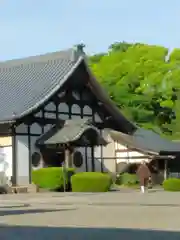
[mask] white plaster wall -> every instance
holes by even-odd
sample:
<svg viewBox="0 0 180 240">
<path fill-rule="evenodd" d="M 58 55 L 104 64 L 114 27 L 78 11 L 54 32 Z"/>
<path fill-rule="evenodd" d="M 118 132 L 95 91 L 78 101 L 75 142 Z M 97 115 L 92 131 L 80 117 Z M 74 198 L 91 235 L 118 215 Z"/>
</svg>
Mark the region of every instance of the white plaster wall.
<svg viewBox="0 0 180 240">
<path fill-rule="evenodd" d="M 77 169 L 76 170 L 76 172 L 85 172 L 86 171 L 85 160 L 85 148 L 83 147 L 78 147 L 80 148 L 75 148 L 74 152 L 77 151 L 81 152 L 83 159 L 83 163 L 81 167 L 75 167 L 73 163 L 73 168 Z"/>
<path fill-rule="evenodd" d="M 9 180 L 10 180 L 12 176 L 12 146 L 6 146 L 8 147 L 4 147 L 5 161 L 5 163 L 6 161 L 8 165 L 6 170 L 5 171 L 6 177 L 7 175 Z"/>
<path fill-rule="evenodd" d="M 28 140 L 28 136 L 18 136 L 18 134 L 15 138 L 16 151 L 17 167 L 16 165 L 17 175 L 17 184 L 21 185 L 28 184 L 29 182 L 29 155 Z"/>
<path fill-rule="evenodd" d="M 78 147 L 80 148 L 75 148 L 75 151 L 80 151 L 83 157 L 83 165 L 79 168 L 78 168 L 73 165 L 73 166 L 76 170 L 76 172 L 85 172 L 86 170 L 86 162 L 85 147 Z M 89 147 L 87 147 L 87 168 L 90 173 L 92 170 L 92 163 L 91 152 L 91 148 Z M 100 164 L 101 164 L 100 161 L 97 163 L 95 158 L 95 171 L 101 171 Z"/>
<path fill-rule="evenodd" d="M 49 113 L 45 112 L 44 115 L 45 118 L 48 119 L 56 119 L 56 113 Z"/>
<path fill-rule="evenodd" d="M 114 173 L 116 170 L 116 162 L 117 160 L 117 164 L 122 162 L 129 163 L 140 163 L 142 160 L 147 161 L 149 160 L 145 157 L 145 156 L 146 155 L 137 151 L 131 151 L 129 152 L 127 147 L 125 145 L 115 142 L 110 136 L 106 136 L 107 139 L 106 139 L 109 143 L 105 146 L 103 146 L 102 151 L 103 167 L 104 171 Z M 99 163 L 101 162 L 100 156 L 101 158 L 101 152 L 100 147 L 96 147 L 94 152 L 95 158 L 99 158 Z M 98 164 L 96 160 L 96 171 L 101 171 L 101 166 L 102 165 Z M 125 150 L 125 152 L 117 152 L 114 150 Z M 134 157 L 139 157 L 139 160 L 138 158 L 134 159 L 132 158 Z M 143 159 L 142 156 L 144 156 L 144 157 Z M 126 158 L 129 157 L 129 159 Z"/>
<path fill-rule="evenodd" d="M 0 147 L 5 147 L 12 146 L 12 137 L 10 136 L 6 137 L 0 137 Z"/>
<path fill-rule="evenodd" d="M 69 112 L 69 108 L 68 104 L 64 103 L 60 103 L 58 107 L 58 112 L 67 113 Z"/>
<path fill-rule="evenodd" d="M 58 112 L 62 112 L 60 113 L 58 113 L 58 118 L 64 120 L 68 120 L 69 118 L 69 106 L 65 103 L 60 103 L 58 107 Z"/>
<path fill-rule="evenodd" d="M 41 156 L 40 150 L 35 146 L 36 141 L 42 133 L 42 129 L 40 125 L 36 123 L 35 122 L 32 126 L 31 124 L 31 133 L 35 133 L 40 135 L 38 136 L 31 136 L 30 144 L 30 148 L 31 156 L 32 158 L 32 155 L 34 152 L 38 152 Z M 42 168 L 43 166 L 43 161 L 41 158 L 41 161 L 38 167 L 34 167 L 31 163 L 32 163 L 31 160 L 33 159 L 30 159 L 31 169 L 35 170 L 36 169 Z M 46 131 L 50 129 L 52 125 L 49 124 L 49 125 L 45 127 L 46 129 Z"/>
<path fill-rule="evenodd" d="M 130 163 L 140 163 L 142 161 L 148 161 L 148 160 L 145 156 L 146 155 L 142 153 L 137 151 L 130 151 L 127 149 L 129 148 L 124 145 L 116 142 L 115 145 L 115 149 L 118 150 L 122 150 L 122 149 L 126 151 L 124 152 L 117 152 L 116 155 L 117 159 L 117 163 L 123 162 Z M 136 157 L 136 159 L 133 159 L 133 157 Z M 143 156 L 145 157 L 143 158 L 142 158 Z"/>
<path fill-rule="evenodd" d="M 92 115 L 92 109 L 87 105 L 85 105 L 83 109 L 83 114 Z"/>
<path fill-rule="evenodd" d="M 75 104 L 73 104 L 71 110 L 72 114 L 79 114 L 80 116 L 81 112 L 81 109 L 79 105 Z"/>
<path fill-rule="evenodd" d="M 87 167 L 88 171 L 92 171 L 92 167 L 91 154 L 91 148 L 89 147 L 87 147 Z M 85 160 L 84 163 L 85 165 Z"/>
<path fill-rule="evenodd" d="M 41 159 L 39 165 L 36 167 L 32 165 L 32 167 L 31 165 L 32 170 L 37 170 L 41 168 L 43 168 L 43 159 L 40 151 L 39 148 L 36 147 L 35 144 L 38 137 L 34 136 L 31 136 L 31 155 L 35 152 L 39 153 L 41 155 Z"/>
<path fill-rule="evenodd" d="M 100 117 L 96 112 L 94 118 L 95 118 L 95 122 L 100 123 L 102 123 L 102 121 Z"/>
<path fill-rule="evenodd" d="M 42 133 L 42 128 L 39 124 L 35 123 L 33 123 L 30 127 L 30 133 L 33 134 L 37 134 L 41 135 Z"/>
<path fill-rule="evenodd" d="M 46 111 L 56 111 L 56 107 L 54 103 L 52 102 L 51 102 L 47 104 L 44 109 Z"/>
<path fill-rule="evenodd" d="M 45 106 L 44 111 L 45 109 L 44 117 L 50 119 L 56 119 L 56 112 L 55 114 L 56 110 L 56 107 L 54 103 L 52 102 L 51 102 Z M 47 111 L 54 111 L 52 112 L 45 112 Z"/>
<path fill-rule="evenodd" d="M 16 131 L 18 132 L 22 132 L 22 129 L 27 135 L 24 136 L 16 135 L 15 139 L 16 149 L 16 156 L 17 164 L 16 168 L 17 176 L 17 184 L 20 185 L 25 185 L 29 184 L 29 180 L 30 178 L 29 174 L 29 170 L 31 163 L 31 159 L 29 159 L 29 153 L 31 153 L 31 157 L 34 151 L 40 152 L 39 151 L 38 149 L 35 149 L 35 143 L 38 137 L 39 136 L 30 136 L 30 144 L 31 142 L 30 149 L 29 148 L 29 142 L 27 128 L 25 125 L 23 128 L 23 124 L 21 124 Z M 30 126 L 30 133 L 33 134 L 37 134 L 40 136 L 42 132 L 42 129 L 40 125 L 36 123 L 35 123 Z"/>
<path fill-rule="evenodd" d="M 101 149 L 98 145 L 97 147 L 94 147 L 94 155 L 95 169 L 96 172 L 101 172 L 101 164 L 102 158 L 101 153 Z"/>
<path fill-rule="evenodd" d="M 116 171 L 116 167 L 115 152 L 115 148 L 114 141 L 112 141 L 112 140 L 108 135 L 107 138 L 108 144 L 105 146 L 103 146 L 103 154 L 104 162 L 103 160 L 104 167 L 104 171 L 109 172 L 115 173 L 114 172 Z"/>
<path fill-rule="evenodd" d="M 8 180 L 10 180 L 12 176 L 12 146 L 5 146 L 0 148 L 1 159 L 0 166 L 0 170 L 1 172 L 5 172 L 5 174 L 8 178 Z"/>
<path fill-rule="evenodd" d="M 17 177 L 16 175 L 17 180 L 17 184 L 21 185 L 22 184 L 28 184 L 29 182 L 29 156 L 28 141 L 28 129 L 27 125 L 23 124 L 18 125 L 16 128 L 17 135 L 19 133 L 27 134 L 27 135 L 23 136 L 16 135 L 15 138 L 16 156 L 15 155 L 17 163 L 15 167 L 16 167 L 16 171 Z"/>
<path fill-rule="evenodd" d="M 23 124 L 20 124 L 20 125 L 16 127 L 16 132 L 19 133 L 27 133 L 28 129 L 27 131 L 27 125 Z"/>
</svg>

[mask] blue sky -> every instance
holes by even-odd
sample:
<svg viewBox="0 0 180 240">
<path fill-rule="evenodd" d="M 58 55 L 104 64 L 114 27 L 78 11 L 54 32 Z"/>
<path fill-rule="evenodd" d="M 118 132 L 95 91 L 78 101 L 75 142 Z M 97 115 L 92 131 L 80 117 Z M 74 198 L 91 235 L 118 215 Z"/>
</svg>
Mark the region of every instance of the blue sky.
<svg viewBox="0 0 180 240">
<path fill-rule="evenodd" d="M 180 0 L 89 0 L 21 0 L 0 0 L 0 60 L 3 60 L 22 57 L 60 50 L 71 46 L 80 42 L 85 42 L 87 53 L 93 53 L 105 51 L 110 44 L 117 41 L 142 42 L 152 44 L 163 45 L 171 49 L 180 47 Z"/>
</svg>

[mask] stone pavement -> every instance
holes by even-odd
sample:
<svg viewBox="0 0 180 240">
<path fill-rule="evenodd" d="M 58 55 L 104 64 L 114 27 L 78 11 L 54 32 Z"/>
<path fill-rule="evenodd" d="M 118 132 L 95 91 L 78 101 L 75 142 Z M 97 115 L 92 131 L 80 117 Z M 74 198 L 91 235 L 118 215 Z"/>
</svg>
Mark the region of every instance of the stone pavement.
<svg viewBox="0 0 180 240">
<path fill-rule="evenodd" d="M 180 228 L 180 193 L 169 193 L 161 191 L 152 191 L 143 195 L 139 192 L 135 191 L 129 191 L 101 193 L 46 193 L 30 194 L 8 195 L 0 195 L 0 239 L 4 240 L 13 238 L 13 240 L 30 239 L 38 240 L 45 239 L 68 239 L 86 240 L 91 239 L 95 240 L 100 238 L 107 239 L 111 238 L 114 240 L 123 238 L 136 240 L 140 238 L 148 240 L 152 239 L 155 240 L 160 238 L 173 240 L 180 239 L 180 232 L 178 232 Z"/>
</svg>

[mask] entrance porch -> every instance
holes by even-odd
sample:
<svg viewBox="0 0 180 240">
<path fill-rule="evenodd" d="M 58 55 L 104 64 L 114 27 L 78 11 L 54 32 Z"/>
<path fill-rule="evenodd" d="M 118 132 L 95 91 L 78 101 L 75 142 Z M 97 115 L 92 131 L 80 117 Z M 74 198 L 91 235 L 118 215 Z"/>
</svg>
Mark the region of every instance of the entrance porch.
<svg viewBox="0 0 180 240">
<path fill-rule="evenodd" d="M 88 165 L 87 161 L 89 160 L 88 156 L 83 156 L 81 152 L 77 149 L 81 148 L 85 148 L 87 151 L 87 147 L 91 152 L 91 163 L 93 167 L 94 161 L 94 147 L 103 145 L 104 146 L 108 144 L 108 143 L 101 135 L 98 130 L 92 123 L 89 119 L 75 119 L 73 120 L 67 120 L 56 125 L 51 128 L 48 132 L 44 134 L 36 141 L 36 145 L 41 151 L 43 158 L 44 163 L 44 167 L 57 166 L 62 166 L 63 163 L 68 167 L 74 167 L 78 170 L 83 164 Z"/>
</svg>

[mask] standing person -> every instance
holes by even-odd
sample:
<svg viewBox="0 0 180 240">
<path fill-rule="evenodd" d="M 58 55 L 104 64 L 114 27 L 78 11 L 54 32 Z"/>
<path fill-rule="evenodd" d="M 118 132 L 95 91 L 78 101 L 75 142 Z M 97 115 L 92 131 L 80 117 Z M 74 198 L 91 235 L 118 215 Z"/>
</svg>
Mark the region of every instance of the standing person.
<svg viewBox="0 0 180 240">
<path fill-rule="evenodd" d="M 151 177 L 151 173 L 145 161 L 143 161 L 140 165 L 137 170 L 137 174 L 140 182 L 141 192 L 144 193 L 145 191 L 145 187 L 147 186 L 149 178 Z"/>
</svg>

